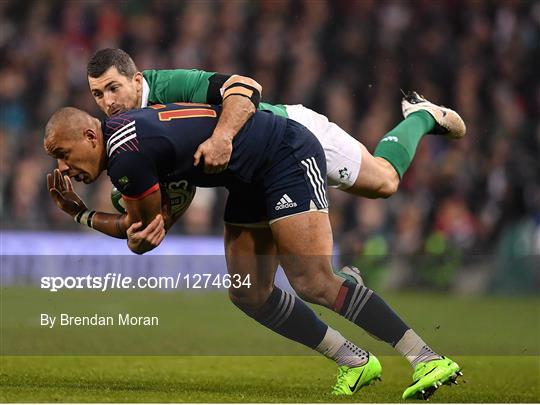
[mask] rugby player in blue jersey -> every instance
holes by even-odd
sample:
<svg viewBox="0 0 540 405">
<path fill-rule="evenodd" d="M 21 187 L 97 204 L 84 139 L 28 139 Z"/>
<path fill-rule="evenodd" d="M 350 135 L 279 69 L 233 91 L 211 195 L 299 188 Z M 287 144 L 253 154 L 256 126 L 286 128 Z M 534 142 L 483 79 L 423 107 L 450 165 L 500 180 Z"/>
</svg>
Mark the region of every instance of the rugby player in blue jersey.
<svg viewBox="0 0 540 405">
<path fill-rule="evenodd" d="M 232 151 L 232 140 L 239 130 L 256 110 L 267 111 L 296 121 L 307 127 L 317 138 L 323 147 L 327 165 L 327 184 L 354 195 L 372 198 L 385 198 L 395 194 L 401 179 L 414 158 L 417 146 L 425 134 L 437 134 L 456 139 L 465 135 L 465 126 L 463 121 L 455 111 L 433 104 L 414 93 L 404 98 L 402 108 L 405 119 L 383 137 L 377 146 L 373 156 L 363 145 L 326 117 L 302 105 L 271 104 L 260 101 L 262 88 L 253 78 L 192 69 L 150 70 L 139 71 L 130 56 L 121 49 L 107 48 L 96 52 L 88 62 L 87 71 L 89 87 L 98 106 L 108 117 L 121 112 L 154 104 L 176 102 L 196 102 L 222 105 L 222 112 L 211 137 L 201 144 L 193 156 L 195 166 L 202 160 L 206 173 L 218 173 L 226 168 Z M 163 184 L 170 202 L 173 221 L 183 213 L 193 198 L 195 190 L 185 181 Z M 352 281 L 363 283 L 359 270 L 351 266 L 346 266 L 335 272 Z M 252 230 L 250 234 L 255 235 L 258 230 Z M 251 244 L 251 238 L 246 240 L 247 245 Z M 119 196 L 115 192 L 114 203 Z"/>
<path fill-rule="evenodd" d="M 44 146 L 48 153 L 57 160 L 59 169 L 48 175 L 49 192 L 56 204 L 78 222 L 114 237 L 127 237 L 129 249 L 141 254 L 157 246 L 164 238 L 167 221 L 163 217 L 160 184 L 181 178 L 197 186 L 210 187 L 224 186 L 230 191 L 225 214 L 225 249 L 229 274 L 250 275 L 253 282 L 251 288 L 229 289 L 233 303 L 258 322 L 283 336 L 305 345 L 335 361 L 339 367 L 338 378 L 333 390 L 335 394 L 352 394 L 381 376 L 381 367 L 375 356 L 361 349 L 321 321 L 301 299 L 332 309 L 373 335 L 390 344 L 416 367 L 414 383 L 405 391 L 404 397 L 427 397 L 441 385 L 456 380 L 460 367 L 451 360 L 435 353 L 376 293 L 362 285 L 347 281 L 333 273 L 331 265 L 332 233 L 327 212 L 326 187 L 326 162 L 324 152 L 318 140 L 302 125 L 269 112 L 256 112 L 232 140 L 232 152 L 226 169 L 218 174 L 207 174 L 201 165 L 193 166 L 193 156 L 200 145 L 210 138 L 217 125 L 221 110 L 219 106 L 174 103 L 125 112 L 102 121 L 70 106 L 57 111 L 48 122 L 45 131 Z M 127 213 L 121 215 L 90 211 L 73 190 L 70 178 L 87 183 L 94 182 L 105 169 L 126 200 Z M 278 258 L 298 298 L 277 288 L 273 281 Z M 243 97 L 242 90 L 233 87 L 229 95 Z M 275 256 L 275 262 L 258 260 L 265 255 Z"/>
</svg>

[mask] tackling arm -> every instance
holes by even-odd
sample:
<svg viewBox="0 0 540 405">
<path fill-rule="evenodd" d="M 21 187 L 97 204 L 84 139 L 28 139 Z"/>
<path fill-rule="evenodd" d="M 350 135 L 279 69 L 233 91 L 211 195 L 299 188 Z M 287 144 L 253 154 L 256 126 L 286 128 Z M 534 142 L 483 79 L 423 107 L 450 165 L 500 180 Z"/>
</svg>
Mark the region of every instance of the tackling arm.
<svg viewBox="0 0 540 405">
<path fill-rule="evenodd" d="M 261 85 L 251 78 L 237 75 L 233 75 L 224 83 L 220 90 L 223 99 L 222 112 L 213 134 L 220 134 L 233 138 L 247 121 L 256 111 L 261 97 L 262 91 Z"/>
<path fill-rule="evenodd" d="M 220 89 L 220 94 L 222 98 L 222 111 L 220 117 L 211 137 L 199 146 L 194 156 L 194 165 L 197 166 L 200 162 L 201 158 L 204 158 L 205 171 L 208 173 L 216 173 L 220 172 L 226 168 L 230 159 L 232 152 L 232 140 L 248 120 L 256 111 L 261 96 L 262 88 L 256 81 L 248 77 L 233 75 L 226 80 Z"/>
<path fill-rule="evenodd" d="M 201 144 L 194 155 L 194 165 L 197 166 L 204 157 L 204 170 L 208 173 L 218 173 L 227 167 L 232 151 L 232 140 L 247 121 L 256 111 L 261 97 L 262 86 L 251 78 L 238 75 L 227 75 L 197 70 L 175 69 L 177 70 L 156 70 L 144 71 L 143 74 L 150 88 L 149 104 L 180 102 L 187 102 L 217 104 L 222 104 L 222 111 L 217 124 L 211 137 Z"/>
</svg>

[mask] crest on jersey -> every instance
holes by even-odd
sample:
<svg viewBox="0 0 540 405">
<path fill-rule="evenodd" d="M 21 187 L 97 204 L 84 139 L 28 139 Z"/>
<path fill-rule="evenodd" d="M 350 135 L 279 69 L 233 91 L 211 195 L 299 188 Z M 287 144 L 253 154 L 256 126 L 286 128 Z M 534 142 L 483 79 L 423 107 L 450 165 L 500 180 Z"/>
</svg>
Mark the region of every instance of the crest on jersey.
<svg viewBox="0 0 540 405">
<path fill-rule="evenodd" d="M 348 180 L 350 177 L 350 172 L 349 172 L 347 167 L 343 167 L 345 168 L 339 169 L 339 174 L 340 180 Z"/>
<path fill-rule="evenodd" d="M 129 183 L 129 178 L 126 176 L 122 176 L 118 181 L 119 185 L 124 189 Z"/>
</svg>

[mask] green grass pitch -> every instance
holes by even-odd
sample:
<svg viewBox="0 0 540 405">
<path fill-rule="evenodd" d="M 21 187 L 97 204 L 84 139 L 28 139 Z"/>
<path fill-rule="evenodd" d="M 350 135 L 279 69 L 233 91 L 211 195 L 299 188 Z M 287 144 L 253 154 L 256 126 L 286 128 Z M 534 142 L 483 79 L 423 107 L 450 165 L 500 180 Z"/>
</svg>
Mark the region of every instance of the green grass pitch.
<svg viewBox="0 0 540 405">
<path fill-rule="evenodd" d="M 383 381 L 363 389 L 354 397 L 336 398 L 328 394 L 337 370 L 333 363 L 262 328 L 228 303 L 224 293 L 158 292 L 116 292 L 112 294 L 67 291 L 56 294 L 22 288 L 2 288 L 2 356 L 0 366 L 0 401 L 5 402 L 401 402 L 401 394 L 410 381 L 412 373 L 410 366 L 390 349 L 328 311 L 316 309 L 324 319 L 359 345 L 377 354 L 383 366 Z M 458 386 L 443 386 L 433 397 L 432 402 L 540 402 L 540 301 L 536 298 L 467 298 L 442 295 L 392 294 L 384 297 L 435 349 L 451 356 L 463 366 L 464 375 Z M 128 311 L 134 313 L 157 313 L 160 317 L 160 326 L 152 329 L 126 327 L 119 329 L 82 327 L 48 330 L 37 325 L 36 317 L 40 311 L 84 314 L 94 312 Z"/>
</svg>

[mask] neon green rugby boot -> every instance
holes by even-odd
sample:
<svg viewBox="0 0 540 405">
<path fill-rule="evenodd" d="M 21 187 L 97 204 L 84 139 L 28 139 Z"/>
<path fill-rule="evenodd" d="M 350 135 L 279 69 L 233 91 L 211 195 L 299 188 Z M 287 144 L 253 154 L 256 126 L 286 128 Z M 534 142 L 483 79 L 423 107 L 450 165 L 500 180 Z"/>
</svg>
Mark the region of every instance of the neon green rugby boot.
<svg viewBox="0 0 540 405">
<path fill-rule="evenodd" d="M 381 380 L 382 368 L 379 361 L 374 355 L 370 353 L 369 356 L 368 362 L 362 366 L 358 367 L 339 366 L 338 372 L 337 381 L 332 390 L 332 395 L 352 395 L 358 391 L 363 387 L 368 385 L 377 380 Z"/>
<path fill-rule="evenodd" d="M 458 364 L 447 357 L 443 357 L 442 359 L 434 360 L 426 362 L 418 363 L 413 374 L 413 383 L 403 392 L 402 399 L 428 399 L 438 388 L 444 384 L 457 384 L 456 378 L 463 375 Z"/>
</svg>

